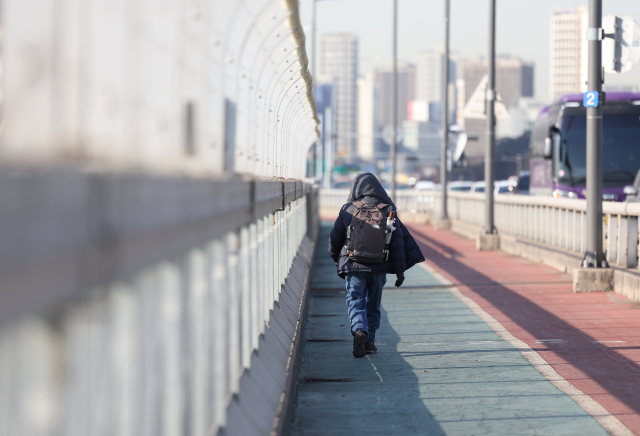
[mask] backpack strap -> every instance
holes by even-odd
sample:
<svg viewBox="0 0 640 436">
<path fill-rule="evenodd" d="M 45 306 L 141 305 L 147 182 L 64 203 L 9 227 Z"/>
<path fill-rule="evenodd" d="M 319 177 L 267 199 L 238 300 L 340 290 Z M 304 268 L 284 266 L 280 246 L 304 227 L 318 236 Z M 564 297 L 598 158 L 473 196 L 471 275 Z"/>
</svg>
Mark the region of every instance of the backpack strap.
<svg viewBox="0 0 640 436">
<path fill-rule="evenodd" d="M 349 225 L 346 230 L 347 230 L 346 238 L 345 242 L 345 246 L 344 246 L 348 254 L 350 251 L 351 233 L 352 229 L 352 225 Z M 356 201 L 349 204 L 351 205 L 346 208 L 348 212 L 351 207 L 351 206 L 355 206 L 357 210 L 358 209 L 359 209 L 365 204 L 361 201 Z M 353 212 L 349 212 L 349 213 L 353 214 Z"/>
<path fill-rule="evenodd" d="M 376 206 L 381 210 L 382 210 L 388 206 L 388 204 L 384 203 L 380 203 Z"/>
</svg>

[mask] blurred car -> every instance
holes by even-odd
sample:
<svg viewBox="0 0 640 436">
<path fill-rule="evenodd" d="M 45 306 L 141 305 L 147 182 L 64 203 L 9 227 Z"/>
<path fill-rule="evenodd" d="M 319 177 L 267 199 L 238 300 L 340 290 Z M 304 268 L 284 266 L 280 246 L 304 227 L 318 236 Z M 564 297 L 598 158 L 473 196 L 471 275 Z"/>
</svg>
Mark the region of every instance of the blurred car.
<svg viewBox="0 0 640 436">
<path fill-rule="evenodd" d="M 516 182 L 512 180 L 504 180 L 500 181 L 494 181 L 494 194 L 507 194 L 514 193 L 515 191 Z M 484 181 L 474 182 L 470 189 L 470 192 L 479 193 L 485 192 L 486 185 Z"/>
<path fill-rule="evenodd" d="M 485 192 L 485 186 L 486 186 L 484 181 L 474 182 L 470 189 L 470 192 L 478 193 Z"/>
<path fill-rule="evenodd" d="M 494 182 L 494 194 L 514 194 L 516 189 L 516 185 L 514 181 L 508 180 L 502 180 Z"/>
<path fill-rule="evenodd" d="M 475 182 L 467 181 L 452 181 L 447 184 L 447 190 L 450 191 L 470 191 L 471 187 L 474 183 Z"/>
<path fill-rule="evenodd" d="M 437 184 L 432 181 L 417 181 L 414 186 L 414 190 L 425 191 L 436 191 L 437 189 Z"/>
<path fill-rule="evenodd" d="M 521 171 L 516 184 L 515 193 L 522 195 L 530 195 L 529 185 L 530 187 L 530 171 Z"/>
</svg>

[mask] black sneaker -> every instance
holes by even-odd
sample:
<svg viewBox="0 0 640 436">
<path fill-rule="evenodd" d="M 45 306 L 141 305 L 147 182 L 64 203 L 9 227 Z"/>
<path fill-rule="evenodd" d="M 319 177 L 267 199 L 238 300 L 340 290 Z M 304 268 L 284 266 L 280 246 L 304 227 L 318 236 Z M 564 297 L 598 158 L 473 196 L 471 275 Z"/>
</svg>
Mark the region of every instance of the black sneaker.
<svg viewBox="0 0 640 436">
<path fill-rule="evenodd" d="M 357 358 L 361 358 L 365 356 L 366 352 L 365 350 L 365 346 L 367 334 L 364 330 L 357 330 L 355 336 L 354 334 L 353 356 Z"/>
<path fill-rule="evenodd" d="M 366 354 L 373 354 L 377 353 L 377 348 L 373 342 L 371 342 L 367 341 L 365 345 L 365 350 Z"/>
</svg>

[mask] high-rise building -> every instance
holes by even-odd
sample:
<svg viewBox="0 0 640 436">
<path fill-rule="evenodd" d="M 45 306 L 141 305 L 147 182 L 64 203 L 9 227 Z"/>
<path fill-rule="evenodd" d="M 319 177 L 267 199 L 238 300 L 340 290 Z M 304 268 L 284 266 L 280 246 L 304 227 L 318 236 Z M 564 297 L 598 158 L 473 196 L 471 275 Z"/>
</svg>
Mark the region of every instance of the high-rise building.
<svg viewBox="0 0 640 436">
<path fill-rule="evenodd" d="M 534 65 L 531 63 L 527 63 L 517 58 L 509 56 L 501 56 L 496 59 L 496 88 L 503 102 L 507 108 L 516 107 L 521 97 L 533 97 L 534 93 Z M 468 101 L 478 85 L 487 73 L 487 66 L 486 62 L 471 62 L 464 65 L 464 86 L 466 94 L 466 101 Z"/>
<path fill-rule="evenodd" d="M 380 125 L 384 128 L 393 124 L 393 72 L 392 68 L 386 68 L 382 69 L 377 69 L 374 74 L 374 79 L 379 87 L 379 111 L 378 113 Z M 415 75 L 416 69 L 414 65 L 404 62 L 399 62 L 397 67 L 398 77 L 398 131 L 402 122 L 407 119 L 407 108 L 408 102 L 415 99 Z"/>
<path fill-rule="evenodd" d="M 332 104 L 336 138 L 335 145 L 335 150 L 339 157 L 350 159 L 355 156 L 356 148 L 357 112 L 358 41 L 357 36 L 349 33 L 335 33 L 323 35 L 321 43 L 321 75 L 326 80 L 331 81 L 333 88 L 333 99 Z"/>
<path fill-rule="evenodd" d="M 432 49 L 418 54 L 418 58 L 416 72 L 416 99 L 432 103 L 442 103 L 444 95 L 443 81 L 445 61 L 444 60 L 444 53 L 442 50 Z M 449 83 L 454 84 L 457 76 L 456 69 L 456 63 L 450 59 L 449 64 Z"/>
<path fill-rule="evenodd" d="M 499 91 L 503 102 L 507 108 L 518 106 L 521 97 L 533 97 L 534 93 L 533 71 L 534 67 L 532 63 L 526 63 L 516 57 L 498 57 L 496 71 L 496 87 Z"/>
<path fill-rule="evenodd" d="M 363 159 L 372 161 L 375 148 L 376 139 L 379 132 L 378 111 L 379 87 L 374 79 L 373 74 L 369 73 L 363 78 L 359 78 L 357 82 L 358 88 L 358 126 L 357 149 L 358 155 Z"/>
<path fill-rule="evenodd" d="M 549 94 L 552 99 L 565 94 L 578 93 L 586 91 L 588 53 L 587 48 L 586 33 L 588 25 L 588 10 L 586 6 L 578 6 L 574 9 L 555 9 L 551 12 L 550 35 L 550 66 Z"/>
<path fill-rule="evenodd" d="M 510 56 L 501 56 L 496 59 L 496 91 L 509 112 L 513 108 L 518 108 L 522 97 L 531 98 L 534 94 L 534 65 Z M 463 123 L 469 138 L 464 154 L 471 164 L 479 164 L 484 157 L 486 138 L 486 119 L 472 119 L 466 118 Z M 465 93 L 465 104 L 467 103 L 482 80 L 488 72 L 486 61 L 467 62 L 464 67 L 464 82 L 461 86 Z M 504 128 L 496 133 L 506 132 L 512 136 L 513 129 Z"/>
<path fill-rule="evenodd" d="M 404 148 L 414 153 L 424 165 L 429 165 L 434 166 L 438 164 L 440 159 L 441 145 L 441 127 L 439 122 L 433 121 L 416 121 L 408 120 L 402 122 L 403 136 L 403 142 Z"/>
</svg>

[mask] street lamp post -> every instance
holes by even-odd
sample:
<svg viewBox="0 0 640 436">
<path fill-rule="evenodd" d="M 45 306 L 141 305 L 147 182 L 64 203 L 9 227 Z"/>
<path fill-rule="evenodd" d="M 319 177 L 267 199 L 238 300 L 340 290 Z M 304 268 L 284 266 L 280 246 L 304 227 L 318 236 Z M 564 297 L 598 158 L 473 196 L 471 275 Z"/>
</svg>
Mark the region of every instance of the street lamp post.
<svg viewBox="0 0 640 436">
<path fill-rule="evenodd" d="M 317 44 L 316 37 L 316 30 L 317 18 L 316 14 L 317 0 L 312 0 L 312 44 L 311 42 L 312 48 L 311 71 L 311 75 L 314 82 L 316 78 L 316 44 Z"/>
<path fill-rule="evenodd" d="M 398 111 L 398 83 L 397 60 L 397 0 L 393 0 L 393 69 L 392 78 L 393 82 L 392 87 L 392 111 L 393 123 L 391 147 L 391 196 L 393 201 L 397 201 L 396 194 L 397 151 Z"/>
<path fill-rule="evenodd" d="M 477 248 L 480 250 L 497 250 L 500 246 L 500 240 L 494 225 L 494 159 L 495 137 L 495 102 L 496 96 L 495 81 L 496 77 L 495 70 L 496 5 L 496 0 L 489 0 L 489 33 L 488 56 L 488 82 L 485 99 L 486 107 L 486 139 L 485 162 L 485 223 L 482 231 L 477 240 Z"/>
<path fill-rule="evenodd" d="M 586 170 L 587 226 L 586 255 L 582 266 L 599 268 L 603 266 L 602 209 L 603 177 L 602 154 L 602 105 L 598 103 L 598 107 L 587 107 L 586 132 L 587 130 Z M 602 39 L 602 0 L 589 0 L 589 31 L 594 35 L 588 34 L 588 90 L 601 95 L 602 87 L 602 59 L 601 55 Z"/>
<path fill-rule="evenodd" d="M 449 112 L 449 80 L 450 72 L 449 65 L 450 49 L 449 45 L 450 35 L 449 23 L 450 11 L 450 0 L 445 0 L 445 30 L 444 67 L 443 83 L 444 91 L 442 106 L 442 136 L 440 173 L 442 190 L 441 195 L 440 215 L 435 224 L 436 229 L 449 229 L 451 224 L 447 212 L 447 196 L 448 162 L 449 158 L 448 153 L 448 136 L 449 122 L 448 118 Z"/>
<path fill-rule="evenodd" d="M 587 205 L 586 218 L 587 222 L 586 249 L 582 267 L 573 270 L 573 286 L 575 292 L 606 291 L 613 291 L 614 273 L 608 266 L 603 253 L 602 205 L 603 183 L 603 173 L 602 158 L 603 154 L 602 85 L 602 41 L 604 34 L 602 27 L 602 0 L 589 0 L 589 28 L 587 32 L 588 48 L 588 95 L 595 95 L 595 106 L 588 106 L 586 117 L 586 195 Z"/>
</svg>

